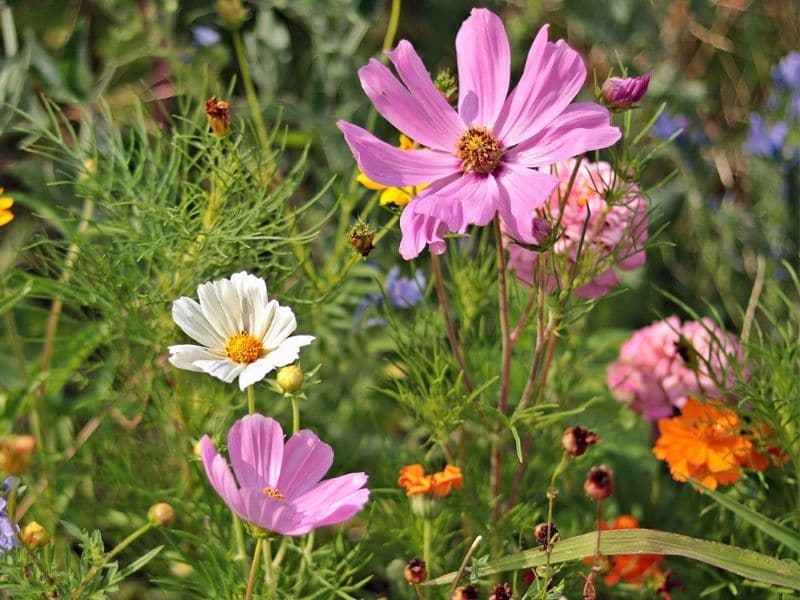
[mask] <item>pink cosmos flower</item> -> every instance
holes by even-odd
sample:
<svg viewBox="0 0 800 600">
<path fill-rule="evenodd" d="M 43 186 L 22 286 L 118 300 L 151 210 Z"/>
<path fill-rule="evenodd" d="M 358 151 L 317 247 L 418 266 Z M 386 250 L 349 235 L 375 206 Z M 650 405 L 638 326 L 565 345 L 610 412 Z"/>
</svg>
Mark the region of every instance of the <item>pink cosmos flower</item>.
<svg viewBox="0 0 800 600">
<path fill-rule="evenodd" d="M 553 193 L 547 204 L 538 210 L 536 220 L 546 216 L 554 223 L 559 222 L 560 234 L 552 249 L 556 255 L 565 257 L 566 261 L 557 264 L 557 272 L 553 272 L 548 254 L 529 250 L 507 238 L 503 238 L 509 254 L 508 266 L 524 284 L 532 285 L 540 256 L 547 260 L 546 292 L 551 292 L 566 285 L 583 239 L 580 277 L 583 272 L 594 274 L 591 280 L 575 290 L 575 295 L 590 299 L 599 297 L 609 292 L 619 281 L 613 267 L 625 270 L 632 270 L 642 266 L 647 258 L 643 247 L 648 237 L 648 201 L 634 184 L 620 184 L 611 166 L 604 162 L 584 162 L 580 167 L 561 211 L 559 193 Z M 560 178 L 559 192 L 562 196 L 567 193 L 570 178 L 575 167 L 575 159 L 555 164 L 551 171 Z M 611 205 L 606 198 L 609 194 L 616 195 Z"/>
<path fill-rule="evenodd" d="M 473 9 L 456 36 L 459 102 L 456 112 L 435 86 L 412 45 L 403 39 L 388 55 L 399 76 L 375 59 L 359 70 L 362 87 L 378 112 L 399 130 L 426 148 L 402 152 L 355 125 L 342 121 L 337 122 L 362 171 L 375 182 L 396 187 L 431 184 L 411 201 L 401 214 L 401 255 L 407 259 L 415 258 L 427 244 L 432 252 L 441 253 L 447 248 L 442 237 L 446 232 L 463 233 L 469 225 L 487 226 L 498 212 L 516 239 L 532 241 L 532 212 L 544 203 L 558 183 L 558 177 L 536 169 L 593 150 L 608 147 L 621 138 L 618 128 L 611 126 L 608 110 L 593 102 L 570 104 L 585 82 L 586 70 L 580 55 L 563 41 L 548 42 L 548 26 L 541 27 L 530 49 L 521 79 L 515 89 L 509 94 L 511 56 L 507 35 L 499 17 L 486 9 Z"/>
<path fill-rule="evenodd" d="M 705 318 L 698 322 L 690 321 L 682 324 L 675 315 L 634 332 L 631 338 L 622 345 L 619 357 L 608 369 L 607 383 L 616 399 L 628 405 L 647 420 L 653 421 L 673 415 L 674 409 L 682 407 L 690 396 L 703 395 L 707 397 L 719 398 L 729 392 L 735 383 L 736 375 L 732 366 L 744 360 L 743 349 L 736 337 L 721 330 L 711 319 Z"/>
<path fill-rule="evenodd" d="M 363 487 L 369 477 L 363 473 L 353 473 L 319 482 L 332 465 L 334 455 L 331 448 L 310 431 L 302 430 L 295 434 L 284 444 L 282 427 L 275 420 L 259 414 L 251 414 L 237 421 L 228 433 L 228 450 L 233 468 L 233 473 L 224 458 L 218 454 L 210 438 L 206 435 L 200 441 L 201 458 L 211 485 L 233 511 L 243 519 L 266 530 L 289 536 L 301 535 L 322 526 L 339 524 L 349 519 L 361 510 L 369 498 L 369 490 Z"/>
<path fill-rule="evenodd" d="M 601 87 L 601 96 L 604 103 L 611 108 L 619 110 L 628 108 L 644 96 L 649 86 L 650 78 L 650 74 L 645 74 L 637 77 L 625 78 L 611 77 L 605 81 Z"/>
</svg>

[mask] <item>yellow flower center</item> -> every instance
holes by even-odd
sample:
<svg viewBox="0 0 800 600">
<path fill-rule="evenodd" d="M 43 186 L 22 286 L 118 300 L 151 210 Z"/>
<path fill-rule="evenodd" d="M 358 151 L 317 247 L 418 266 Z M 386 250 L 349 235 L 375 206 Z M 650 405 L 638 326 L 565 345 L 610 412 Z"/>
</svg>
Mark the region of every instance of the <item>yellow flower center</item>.
<svg viewBox="0 0 800 600">
<path fill-rule="evenodd" d="M 260 357 L 264 350 L 261 342 L 247 332 L 241 332 L 230 337 L 226 344 L 225 349 L 228 357 L 235 362 L 244 363 L 252 363 Z"/>
<path fill-rule="evenodd" d="M 503 153 L 500 144 L 489 129 L 477 126 L 473 126 L 461 135 L 456 145 L 456 155 L 461 161 L 461 168 L 463 172 L 490 173 L 496 168 Z"/>
<path fill-rule="evenodd" d="M 268 486 L 263 488 L 263 494 L 268 497 L 281 501 L 286 501 L 286 496 L 282 493 L 275 489 Z"/>
</svg>

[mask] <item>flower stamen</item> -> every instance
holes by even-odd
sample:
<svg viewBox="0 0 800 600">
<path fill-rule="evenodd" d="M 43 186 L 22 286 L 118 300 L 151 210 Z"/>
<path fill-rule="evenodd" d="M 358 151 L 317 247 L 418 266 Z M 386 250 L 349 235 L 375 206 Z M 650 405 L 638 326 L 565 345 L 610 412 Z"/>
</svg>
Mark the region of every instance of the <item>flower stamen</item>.
<svg viewBox="0 0 800 600">
<path fill-rule="evenodd" d="M 257 339 L 248 333 L 243 331 L 230 337 L 226 344 L 225 349 L 228 357 L 232 360 L 239 363 L 251 363 L 257 360 L 264 351 L 262 343 Z"/>
<path fill-rule="evenodd" d="M 503 154 L 500 142 L 494 136 L 490 130 L 479 126 L 473 126 L 461 135 L 456 145 L 455 155 L 461 160 L 461 168 L 464 173 L 473 172 L 487 174 L 495 170 Z"/>
<path fill-rule="evenodd" d="M 266 485 L 263 489 L 263 495 L 279 501 L 285 501 L 286 497 L 284 494 L 277 490 Z"/>
</svg>

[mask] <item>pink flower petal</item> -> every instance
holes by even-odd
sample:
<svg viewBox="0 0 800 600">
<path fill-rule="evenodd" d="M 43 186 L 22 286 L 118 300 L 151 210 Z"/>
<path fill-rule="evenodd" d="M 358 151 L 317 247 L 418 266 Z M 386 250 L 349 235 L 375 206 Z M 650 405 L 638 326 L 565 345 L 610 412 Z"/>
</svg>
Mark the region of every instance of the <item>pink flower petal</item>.
<svg viewBox="0 0 800 600">
<path fill-rule="evenodd" d="M 596 150 L 610 146 L 620 139 L 621 133 L 619 129 L 611 125 L 609 112 L 604 108 L 594 103 L 576 103 L 569 106 L 534 136 L 521 143 L 506 154 L 506 160 L 530 167 L 544 166 L 582 154 L 587 151 Z"/>
<path fill-rule="evenodd" d="M 369 476 L 363 473 L 352 473 L 325 481 L 293 501 L 296 509 L 314 520 L 316 526 L 337 524 L 349 518 L 362 509 L 369 497 L 369 491 L 363 488 Z"/>
<path fill-rule="evenodd" d="M 442 237 L 448 233 L 448 229 L 445 223 L 431 216 L 414 212 L 414 199 L 403 211 L 400 221 L 402 236 L 399 248 L 401 256 L 406 260 L 410 260 L 418 256 L 427 245 L 431 253 L 441 254 L 446 251 L 446 242 Z"/>
<path fill-rule="evenodd" d="M 361 127 L 340 120 L 337 125 L 342 132 L 362 171 L 372 180 L 383 185 L 400 187 L 431 183 L 452 174 L 460 171 L 460 162 L 454 155 L 432 150 L 401 150 L 382 141 Z"/>
<path fill-rule="evenodd" d="M 241 493 L 242 503 L 242 518 L 264 529 L 285 535 L 301 527 L 305 523 L 309 524 L 303 533 L 309 532 L 314 523 L 298 512 L 293 504 L 285 500 L 274 499 L 264 494 L 262 489 L 242 489 Z"/>
<path fill-rule="evenodd" d="M 432 216 L 446 223 L 450 231 L 457 233 L 463 233 L 469 225 L 485 226 L 490 223 L 496 213 L 500 194 L 494 176 L 469 173 L 432 193 L 428 193 L 428 188 L 420 194 L 416 207 L 417 212 Z"/>
<path fill-rule="evenodd" d="M 485 9 L 474 8 L 459 30 L 456 40 L 458 74 L 459 114 L 467 125 L 475 124 L 489 128 L 493 128 L 507 95 L 510 81 L 510 47 L 503 23 L 497 15 Z"/>
<path fill-rule="evenodd" d="M 577 94 L 585 81 L 586 71 L 580 55 L 562 40 L 555 43 L 548 42 L 548 26 L 544 25 L 539 31 L 529 51 L 522 77 L 516 87 L 509 96 L 504 105 L 494 131 L 507 147 L 515 145 L 533 136 L 562 112 Z"/>
<path fill-rule="evenodd" d="M 526 168 L 516 164 L 503 164 L 502 170 L 498 171 L 497 181 L 500 191 L 500 198 L 498 209 L 513 238 L 524 243 L 536 243 L 536 236 L 533 229 L 534 211 L 545 203 L 558 184 L 559 178 L 550 174 Z"/>
<path fill-rule="evenodd" d="M 241 513 L 242 505 L 239 489 L 229 468 L 223 457 L 218 454 L 210 438 L 206 434 L 200 441 L 200 448 L 201 458 L 208 479 L 214 489 L 228 506 L 236 512 Z"/>
<path fill-rule="evenodd" d="M 289 498 L 295 498 L 302 495 L 317 485 L 330 468 L 333 462 L 334 453 L 331 447 L 319 439 L 312 431 L 302 430 L 292 436 L 285 445 L 283 462 L 280 479 L 278 483 L 278 489 Z"/>
<path fill-rule="evenodd" d="M 259 414 L 250 414 L 235 422 L 228 435 L 228 450 L 235 474 L 242 488 L 252 488 L 261 490 L 265 487 L 277 488 L 280 475 L 284 451 L 283 432 L 279 422 Z"/>
</svg>

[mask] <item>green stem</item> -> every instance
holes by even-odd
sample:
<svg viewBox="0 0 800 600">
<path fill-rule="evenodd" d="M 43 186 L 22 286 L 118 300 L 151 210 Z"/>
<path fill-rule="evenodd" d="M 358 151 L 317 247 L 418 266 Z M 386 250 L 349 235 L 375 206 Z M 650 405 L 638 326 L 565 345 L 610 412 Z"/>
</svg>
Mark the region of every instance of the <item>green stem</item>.
<svg viewBox="0 0 800 600">
<path fill-rule="evenodd" d="M 236 560 L 241 562 L 244 566 L 246 564 L 247 556 L 243 528 L 241 521 L 237 515 L 233 512 L 231 512 L 232 518 L 232 525 L 237 552 Z"/>
<path fill-rule="evenodd" d="M 257 540 L 249 573 L 246 591 L 245 600 L 251 600 L 255 584 L 256 576 L 259 567 L 259 563 L 262 551 L 263 539 L 259 539 Z"/>
<path fill-rule="evenodd" d="M 383 51 L 389 51 L 393 45 L 395 36 L 397 32 L 401 10 L 401 0 L 392 0 L 392 3 L 389 20 L 383 42 L 382 47 Z"/>
<path fill-rule="evenodd" d="M 70 597 L 70 600 L 77 600 L 83 597 L 83 593 L 94 579 L 106 565 L 110 561 L 119 554 L 132 543 L 153 527 L 152 522 L 147 522 L 132 533 L 110 551 L 102 557 L 100 562 L 93 566 L 79 584 Z"/>
<path fill-rule="evenodd" d="M 430 519 L 424 519 L 423 524 L 423 560 L 428 568 L 431 569 L 430 557 L 431 559 L 431 542 L 432 524 Z"/>
<path fill-rule="evenodd" d="M 255 392 L 254 385 L 250 385 L 247 389 L 248 405 L 248 414 L 254 414 L 256 411 L 255 396 Z"/>
<path fill-rule="evenodd" d="M 258 103 L 258 98 L 251 78 L 249 66 L 244 49 L 241 32 L 242 31 L 238 30 L 233 33 L 234 48 L 246 93 L 248 103 L 256 128 L 256 134 L 262 151 L 266 153 L 270 153 L 270 143 L 265 123 L 261 114 Z"/>
<path fill-rule="evenodd" d="M 555 486 L 558 475 L 566 468 L 570 461 L 570 456 L 567 452 L 563 452 L 560 461 L 554 470 L 552 474 L 549 487 L 547 493 L 548 504 L 547 523 L 547 542 L 546 549 L 547 555 L 545 585 L 548 585 L 552 575 L 551 570 L 552 536 L 553 513 L 554 501 L 558 494 L 557 490 Z"/>
<path fill-rule="evenodd" d="M 300 428 L 300 410 L 299 403 L 297 395 L 292 394 L 291 398 L 292 406 L 292 421 L 293 425 L 292 430 L 293 434 L 297 433 Z"/>
<path fill-rule="evenodd" d="M 0 25 L 2 28 L 3 44 L 6 57 L 11 58 L 17 54 L 18 48 L 17 35 L 12 10 L 4 0 L 0 4 Z"/>
<path fill-rule="evenodd" d="M 5 325 L 8 332 L 9 342 L 23 380 L 26 377 L 27 367 L 24 356 L 23 346 L 21 341 L 13 314 L 13 312 L 7 312 L 4 316 Z"/>
</svg>

